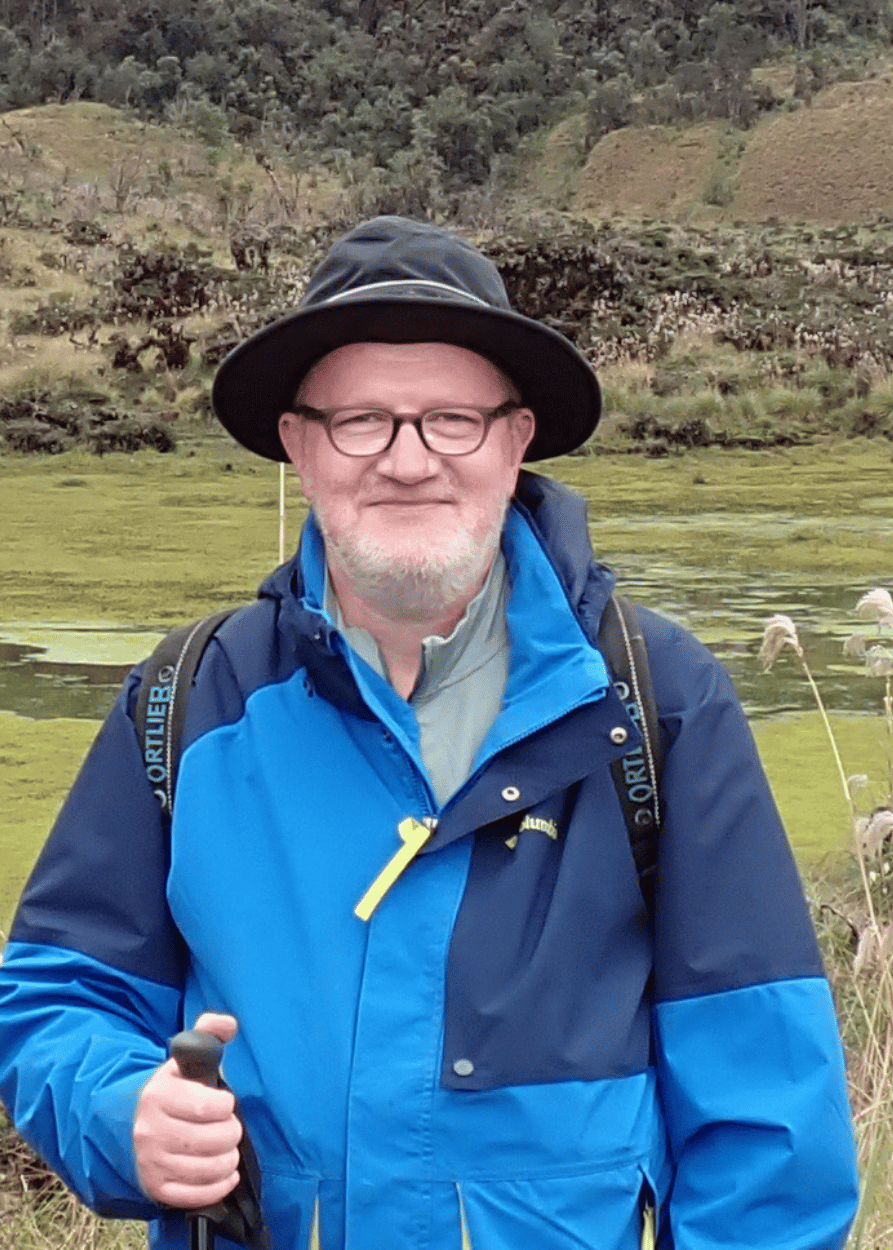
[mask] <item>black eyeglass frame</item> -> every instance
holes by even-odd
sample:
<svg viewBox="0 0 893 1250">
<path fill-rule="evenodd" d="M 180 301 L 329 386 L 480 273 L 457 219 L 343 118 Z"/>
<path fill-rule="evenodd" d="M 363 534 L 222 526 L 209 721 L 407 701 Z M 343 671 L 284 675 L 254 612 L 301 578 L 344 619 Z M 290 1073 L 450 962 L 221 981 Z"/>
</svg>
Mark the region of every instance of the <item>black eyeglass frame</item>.
<svg viewBox="0 0 893 1250">
<path fill-rule="evenodd" d="M 424 447 L 432 454 L 456 458 L 472 454 L 482 447 L 488 436 L 490 428 L 494 421 L 524 408 L 521 402 L 510 399 L 494 408 L 482 408 L 475 405 L 461 404 L 453 407 L 478 413 L 484 420 L 483 431 L 479 442 L 473 447 L 459 452 L 439 451 L 429 445 L 423 432 L 423 421 L 432 413 L 450 411 L 450 405 L 439 406 L 414 417 L 401 417 L 383 408 L 367 407 L 365 411 L 385 414 L 390 417 L 392 424 L 391 434 L 387 442 L 379 451 L 358 453 L 346 451 L 335 442 L 332 432 L 332 422 L 338 414 L 351 411 L 363 411 L 361 405 L 355 408 L 343 407 L 328 409 L 318 409 L 305 404 L 295 405 L 293 412 L 297 415 L 323 424 L 330 442 L 336 451 L 350 458 L 369 458 L 386 453 L 393 445 L 402 426 L 408 423 L 414 427 Z"/>
</svg>

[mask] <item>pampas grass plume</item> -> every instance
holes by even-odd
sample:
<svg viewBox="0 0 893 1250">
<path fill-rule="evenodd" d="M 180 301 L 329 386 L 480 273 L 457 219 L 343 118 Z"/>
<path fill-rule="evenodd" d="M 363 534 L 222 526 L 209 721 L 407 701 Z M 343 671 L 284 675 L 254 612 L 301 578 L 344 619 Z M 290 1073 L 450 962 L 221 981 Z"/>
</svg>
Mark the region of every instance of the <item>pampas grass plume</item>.
<svg viewBox="0 0 893 1250">
<path fill-rule="evenodd" d="M 759 657 L 764 671 L 768 671 L 780 655 L 786 646 L 790 646 L 802 660 L 803 652 L 793 620 L 785 614 L 776 614 L 771 617 L 766 625 Z"/>
</svg>

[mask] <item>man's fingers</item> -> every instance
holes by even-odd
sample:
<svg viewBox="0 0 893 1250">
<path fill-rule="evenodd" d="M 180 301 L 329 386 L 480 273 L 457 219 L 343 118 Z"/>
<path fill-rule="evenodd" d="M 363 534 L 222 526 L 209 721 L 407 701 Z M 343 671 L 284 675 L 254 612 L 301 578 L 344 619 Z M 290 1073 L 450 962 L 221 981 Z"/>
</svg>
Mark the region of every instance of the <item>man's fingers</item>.
<svg viewBox="0 0 893 1250">
<path fill-rule="evenodd" d="M 235 1113 L 235 1099 L 230 1091 L 213 1089 L 185 1080 L 171 1063 L 169 1071 L 159 1069 L 144 1088 L 134 1122 L 134 1136 L 138 1143 L 155 1141 L 172 1153 L 203 1155 L 226 1152 L 238 1145 L 243 1133 L 242 1125 Z"/>
<path fill-rule="evenodd" d="M 227 1184 L 233 1176 L 238 1176 L 239 1153 L 237 1149 L 222 1155 L 209 1156 L 177 1155 L 165 1156 L 156 1161 L 156 1166 L 163 1185 L 178 1184 L 188 1188 L 198 1189 Z M 205 1201 L 204 1197 L 199 1201 Z"/>
<path fill-rule="evenodd" d="M 225 1043 L 231 1041 L 238 1031 L 238 1021 L 231 1015 L 222 1013 L 204 1012 L 196 1021 L 194 1028 L 211 1034 Z"/>
<path fill-rule="evenodd" d="M 235 1188 L 239 1180 L 239 1171 L 235 1171 L 215 1184 L 197 1185 L 185 1184 L 179 1179 L 172 1178 L 161 1181 L 151 1196 L 164 1205 L 181 1210 L 191 1210 L 212 1206 L 221 1201 Z"/>
<path fill-rule="evenodd" d="M 143 1187 L 151 1197 L 168 1205 L 198 1207 L 220 1201 L 234 1186 L 238 1177 L 238 1145 L 244 1129 L 234 1113 L 235 1099 L 231 1091 L 212 1088 L 183 1077 L 174 1061 L 170 1059 L 156 1071 L 143 1088 L 133 1126 L 133 1138 L 137 1167 Z"/>
<path fill-rule="evenodd" d="M 235 1119 L 235 1098 L 231 1091 L 211 1087 L 183 1076 L 175 1060 L 171 1059 L 159 1068 L 144 1089 L 144 1103 L 170 1118 L 198 1123 L 209 1123 Z"/>
<path fill-rule="evenodd" d="M 187 1115 L 172 1116 L 147 1114 L 137 1122 L 146 1139 L 150 1139 L 168 1154 L 187 1157 L 206 1157 L 221 1156 L 238 1147 L 243 1135 L 243 1127 L 239 1119 L 234 1115 L 212 1121 L 192 1119 Z"/>
<path fill-rule="evenodd" d="M 212 1205 L 222 1200 L 235 1188 L 239 1180 L 238 1162 L 239 1158 L 238 1149 L 224 1155 L 209 1157 L 160 1154 L 158 1158 L 145 1158 L 139 1170 L 144 1189 L 157 1201 L 176 1208 L 192 1209 Z"/>
</svg>

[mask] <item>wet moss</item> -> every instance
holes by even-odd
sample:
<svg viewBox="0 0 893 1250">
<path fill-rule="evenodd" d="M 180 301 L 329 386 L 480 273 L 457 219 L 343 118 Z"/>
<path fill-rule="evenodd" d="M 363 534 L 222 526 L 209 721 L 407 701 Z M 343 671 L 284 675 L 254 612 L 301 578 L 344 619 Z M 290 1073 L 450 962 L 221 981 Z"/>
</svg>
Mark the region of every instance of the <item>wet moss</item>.
<svg viewBox="0 0 893 1250">
<path fill-rule="evenodd" d="M 8 456 L 0 459 L 0 484 L 9 521 L 0 588 L 6 620 L 72 620 L 164 624 L 252 598 L 262 577 L 278 562 L 278 467 L 259 460 L 222 439 L 207 438 L 190 454 L 160 457 L 150 452 L 110 455 L 99 460 L 85 452 L 70 452 L 51 459 Z M 292 474 L 288 475 L 289 542 L 294 543 L 305 510 Z M 76 491 L 62 487 L 75 477 L 85 484 Z"/>
<path fill-rule="evenodd" d="M 0 860 L 4 868 L 0 876 L 0 930 L 5 935 L 8 931 L 17 897 L 64 797 L 98 728 L 97 723 L 80 720 L 29 720 L 0 710 Z"/>
<path fill-rule="evenodd" d="M 278 558 L 278 469 L 221 439 L 206 438 L 189 453 L 160 457 L 150 452 L 96 458 L 80 451 L 51 458 L 0 457 L 0 482 L 7 518 L 0 586 L 6 620 L 90 620 L 163 625 L 219 606 L 248 600 Z M 595 544 L 599 554 L 622 567 L 624 554 L 663 559 L 669 552 L 681 563 L 737 568 L 751 576 L 772 570 L 807 576 L 846 574 L 849 580 L 889 579 L 893 522 L 893 456 L 886 441 L 856 440 L 788 450 L 736 452 L 699 448 L 659 460 L 617 455 L 569 457 L 537 466 L 576 487 L 587 498 Z M 290 471 L 287 475 L 287 546 L 293 546 L 306 508 Z"/>
<path fill-rule="evenodd" d="M 817 711 L 800 716 L 754 723 L 754 734 L 792 845 L 804 867 L 821 857 L 852 846 L 852 821 L 825 729 Z M 865 811 L 884 799 L 890 776 L 884 722 L 879 710 L 876 716 L 831 716 L 831 723 L 847 776 L 867 774 L 872 785 L 858 798 Z"/>
</svg>

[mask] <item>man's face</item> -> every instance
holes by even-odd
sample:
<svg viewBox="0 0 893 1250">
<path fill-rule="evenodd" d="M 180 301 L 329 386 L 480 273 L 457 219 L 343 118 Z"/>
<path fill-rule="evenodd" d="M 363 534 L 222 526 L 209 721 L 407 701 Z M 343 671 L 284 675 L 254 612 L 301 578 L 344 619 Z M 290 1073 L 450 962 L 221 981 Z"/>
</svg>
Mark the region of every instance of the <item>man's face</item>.
<svg viewBox="0 0 893 1250">
<path fill-rule="evenodd" d="M 471 454 L 453 458 L 429 452 L 411 424 L 402 425 L 390 449 L 363 459 L 347 456 L 334 449 L 322 424 L 287 412 L 279 421 L 283 446 L 295 466 L 325 536 L 328 556 L 362 597 L 388 602 L 402 616 L 418 619 L 449 606 L 477 588 L 496 553 L 505 512 L 525 450 L 535 428 L 530 410 L 522 409 L 494 421 L 482 446 Z M 466 349 L 440 343 L 389 344 L 358 343 L 333 351 L 311 371 L 300 390 L 300 403 L 319 409 L 365 406 L 388 410 L 400 416 L 415 417 L 431 409 L 450 405 L 494 408 L 514 397 L 509 383 L 489 361 Z"/>
</svg>

